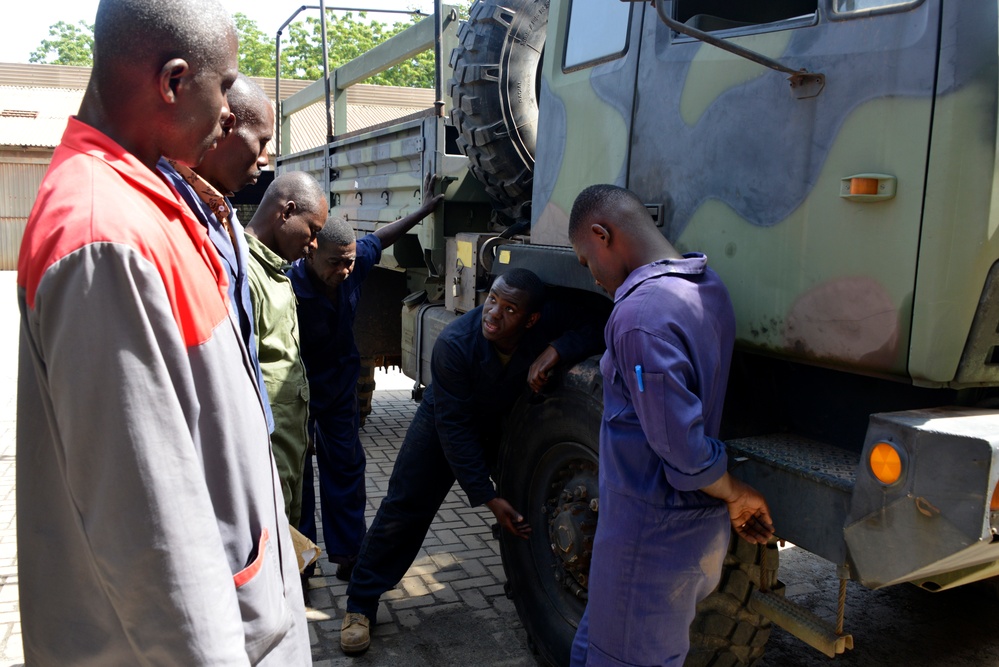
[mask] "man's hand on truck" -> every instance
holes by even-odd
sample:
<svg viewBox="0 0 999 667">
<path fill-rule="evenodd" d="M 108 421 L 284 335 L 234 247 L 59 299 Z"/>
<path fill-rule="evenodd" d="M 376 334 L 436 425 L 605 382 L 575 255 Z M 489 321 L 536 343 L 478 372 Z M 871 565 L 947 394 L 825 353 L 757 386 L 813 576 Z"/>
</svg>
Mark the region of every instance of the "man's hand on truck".
<svg viewBox="0 0 999 667">
<path fill-rule="evenodd" d="M 559 353 L 554 347 L 549 345 L 537 358 L 532 364 L 528 373 L 528 383 L 531 389 L 535 392 L 540 392 L 547 383 L 550 377 L 550 372 L 558 363 L 560 359 Z"/>
</svg>

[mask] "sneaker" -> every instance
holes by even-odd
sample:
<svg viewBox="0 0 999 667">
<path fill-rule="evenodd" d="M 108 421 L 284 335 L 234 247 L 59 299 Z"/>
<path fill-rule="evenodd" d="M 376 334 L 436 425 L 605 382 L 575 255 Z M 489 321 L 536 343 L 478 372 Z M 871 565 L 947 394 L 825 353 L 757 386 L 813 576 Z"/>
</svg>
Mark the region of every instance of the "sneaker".
<svg viewBox="0 0 999 667">
<path fill-rule="evenodd" d="M 340 639 L 340 645 L 343 652 L 348 655 L 360 654 L 367 650 L 370 644 L 370 621 L 364 614 L 353 612 L 347 612 L 342 623 Z"/>
</svg>

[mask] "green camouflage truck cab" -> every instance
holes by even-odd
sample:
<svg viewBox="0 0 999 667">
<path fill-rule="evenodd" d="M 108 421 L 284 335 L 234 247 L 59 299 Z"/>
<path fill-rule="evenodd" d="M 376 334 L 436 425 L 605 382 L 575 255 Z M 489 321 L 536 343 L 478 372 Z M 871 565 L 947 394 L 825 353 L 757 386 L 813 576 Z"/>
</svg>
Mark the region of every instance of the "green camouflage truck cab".
<svg viewBox="0 0 999 667">
<path fill-rule="evenodd" d="M 703 251 L 730 289 L 739 328 L 723 428 L 733 472 L 767 495 L 779 536 L 832 562 L 837 577 L 875 588 L 909 581 L 932 592 L 999 575 L 999 177 L 996 160 L 999 116 L 999 8 L 996 3 L 949 0 L 780 0 L 764 3 L 688 0 L 613 2 L 606 0 L 477 0 L 463 24 L 446 5 L 438 9 L 434 36 L 451 68 L 440 70 L 443 110 L 408 123 L 422 141 L 402 160 L 404 123 L 334 138 L 315 173 L 330 164 L 335 207 L 365 230 L 402 212 L 381 205 L 366 213 L 346 201 L 371 198 L 389 179 L 413 195 L 427 170 L 445 174 L 447 201 L 384 268 L 406 276 L 406 303 L 371 309 L 400 321 L 401 343 L 389 342 L 409 375 L 423 384 L 434 337 L 449 320 L 476 305 L 489 278 L 517 265 L 535 270 L 548 284 L 571 290 L 598 291 L 567 241 L 568 211 L 581 188 L 603 182 L 629 187 L 642 198 L 665 235 L 680 249 Z M 529 543 L 500 537 L 510 592 L 542 661 L 563 665 L 586 595 L 590 544 L 599 515 L 597 437 L 601 408 L 600 373 L 593 359 L 567 371 L 558 388 L 542 403 L 523 401 L 510 420 L 497 483 L 537 528 Z M 734 539 L 721 586 L 699 609 L 687 665 L 752 664 L 761 656 L 773 621 L 832 657 L 853 645 L 849 634 L 781 597 L 776 548 L 759 549 Z M 359 147 L 381 141 L 393 147 L 387 169 Z M 302 156 L 285 156 L 279 169 L 305 168 Z"/>
</svg>

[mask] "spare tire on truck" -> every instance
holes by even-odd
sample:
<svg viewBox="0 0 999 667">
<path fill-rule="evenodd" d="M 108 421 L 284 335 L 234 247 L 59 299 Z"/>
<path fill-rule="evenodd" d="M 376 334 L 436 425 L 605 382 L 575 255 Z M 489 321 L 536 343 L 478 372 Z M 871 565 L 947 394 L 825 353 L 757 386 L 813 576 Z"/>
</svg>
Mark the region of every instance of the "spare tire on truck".
<svg viewBox="0 0 999 667">
<path fill-rule="evenodd" d="M 514 409 L 506 425 L 499 456 L 498 493 L 523 513 L 534 530 L 527 541 L 500 530 L 500 545 L 508 595 L 513 601 L 539 664 L 555 667 L 567 666 L 574 634 L 587 600 L 590 558 L 599 512 L 598 447 L 602 405 L 602 381 L 596 358 L 579 363 L 560 378 L 561 382 L 540 401 L 525 394 Z M 750 610 L 750 598 L 763 575 L 776 590 L 777 551 L 746 542 L 733 533 L 720 584 L 699 606 L 690 631 L 691 644 L 685 667 L 753 666 L 762 656 L 771 628 L 770 621 Z"/>
<path fill-rule="evenodd" d="M 548 0 L 477 0 L 470 9 L 469 18 L 459 29 L 459 46 L 453 50 L 449 60 L 454 74 L 447 84 L 452 103 L 451 119 L 459 133 L 458 146 L 469 159 L 471 172 L 485 187 L 486 192 L 497 202 L 497 209 L 512 221 L 529 218 L 537 131 L 540 69 L 548 18 Z"/>
</svg>

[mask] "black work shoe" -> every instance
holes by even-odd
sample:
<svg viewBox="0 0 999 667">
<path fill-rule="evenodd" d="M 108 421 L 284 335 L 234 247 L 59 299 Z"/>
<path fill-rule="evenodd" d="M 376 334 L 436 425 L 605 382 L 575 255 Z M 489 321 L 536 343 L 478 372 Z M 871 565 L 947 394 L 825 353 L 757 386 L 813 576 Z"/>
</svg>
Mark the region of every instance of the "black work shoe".
<svg viewBox="0 0 999 667">
<path fill-rule="evenodd" d="M 310 596 L 309 580 L 309 576 L 305 574 L 301 574 L 301 583 L 303 594 L 304 603 L 305 607 L 310 607 L 311 603 Z"/>
<path fill-rule="evenodd" d="M 335 573 L 336 578 L 346 582 L 350 581 L 352 572 L 356 563 L 356 559 L 352 559 L 347 562 L 339 564 Z"/>
</svg>

